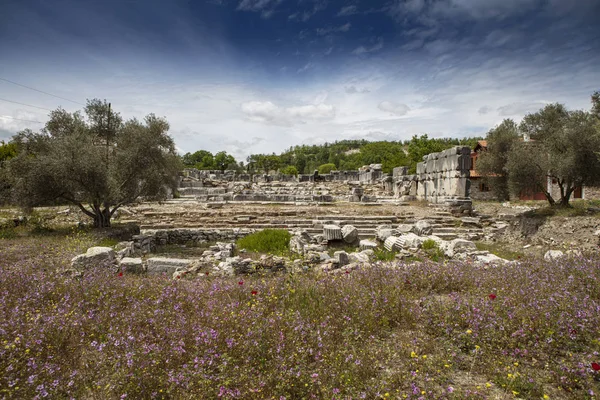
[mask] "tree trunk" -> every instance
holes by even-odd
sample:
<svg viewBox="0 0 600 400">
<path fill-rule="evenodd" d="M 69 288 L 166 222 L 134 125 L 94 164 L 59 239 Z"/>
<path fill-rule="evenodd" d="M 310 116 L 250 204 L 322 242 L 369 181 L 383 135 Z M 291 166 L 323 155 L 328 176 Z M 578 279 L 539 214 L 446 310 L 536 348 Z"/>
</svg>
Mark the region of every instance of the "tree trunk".
<svg viewBox="0 0 600 400">
<path fill-rule="evenodd" d="M 564 195 L 562 196 L 560 206 L 563 207 L 570 207 L 569 200 L 570 202 L 570 198 L 575 188 L 573 187 L 568 187 Z"/>
<path fill-rule="evenodd" d="M 103 228 L 110 227 L 111 225 L 111 216 L 110 209 L 107 207 L 102 210 L 99 206 L 95 211 L 96 211 L 94 217 L 94 228 Z"/>
</svg>

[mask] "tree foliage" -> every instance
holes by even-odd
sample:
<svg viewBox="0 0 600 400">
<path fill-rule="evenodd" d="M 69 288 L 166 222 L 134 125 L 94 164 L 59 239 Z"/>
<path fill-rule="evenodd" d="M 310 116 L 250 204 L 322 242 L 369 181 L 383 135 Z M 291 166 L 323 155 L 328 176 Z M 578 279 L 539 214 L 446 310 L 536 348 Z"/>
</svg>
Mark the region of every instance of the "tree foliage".
<svg viewBox="0 0 600 400">
<path fill-rule="evenodd" d="M 487 137 L 487 150 L 482 151 L 476 162 L 476 169 L 490 185 L 499 201 L 504 201 L 509 199 L 510 191 L 509 189 L 507 165 L 509 156 L 515 143 L 519 142 L 520 136 L 518 126 L 512 119 L 505 119 L 502 123 L 488 132 Z"/>
<path fill-rule="evenodd" d="M 168 189 L 174 187 L 180 165 L 172 138 L 168 135 L 169 125 L 166 120 L 151 114 L 142 121 L 133 119 L 123 122 L 119 114 L 114 112 L 106 101 L 90 100 L 84 110 L 84 115 L 79 112 L 69 113 L 60 109 L 51 112 L 50 119 L 43 130 L 37 134 L 29 130 L 18 133 L 13 140 L 18 150 L 18 155 L 6 163 L 12 189 L 12 198 L 19 204 L 27 208 L 55 201 L 67 201 L 76 205 L 87 215 L 93 219 L 95 228 L 110 226 L 110 219 L 121 206 L 132 202 L 141 196 L 151 199 L 161 199 L 165 197 Z"/>
<path fill-rule="evenodd" d="M 478 161 L 477 170 L 492 180 L 502 195 L 507 187 L 514 195 L 539 192 L 544 194 L 550 205 L 568 206 L 572 194 L 578 187 L 600 185 L 600 131 L 597 118 L 593 112 L 569 111 L 561 104 L 550 104 L 537 112 L 526 115 L 517 129 L 516 124 L 510 120 L 506 120 L 488 133 L 488 148 Z M 516 138 L 522 134 L 532 140 L 521 142 Z M 556 184 L 558 195 L 551 190 L 552 185 Z"/>
</svg>

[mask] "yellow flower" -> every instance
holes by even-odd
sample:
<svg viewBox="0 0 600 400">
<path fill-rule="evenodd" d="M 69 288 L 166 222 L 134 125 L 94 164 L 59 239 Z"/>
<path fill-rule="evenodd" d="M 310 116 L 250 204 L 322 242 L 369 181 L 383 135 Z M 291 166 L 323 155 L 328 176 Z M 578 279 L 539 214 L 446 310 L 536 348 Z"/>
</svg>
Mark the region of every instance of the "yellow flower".
<svg viewBox="0 0 600 400">
<path fill-rule="evenodd" d="M 514 396 L 516 396 L 520 393 L 518 392 L 513 390 L 512 392 Z"/>
<path fill-rule="evenodd" d="M 410 357 L 412 358 L 416 358 L 419 356 L 413 351 L 412 350 Z"/>
<path fill-rule="evenodd" d="M 389 397 L 390 395 L 390 394 L 386 392 L 384 395 L 384 397 Z"/>
<path fill-rule="evenodd" d="M 446 364 L 443 366 L 446 368 L 450 368 L 450 365 Z"/>
<path fill-rule="evenodd" d="M 476 350 L 479 350 L 480 348 L 479 344 L 478 346 L 477 344 L 475 347 Z"/>
<path fill-rule="evenodd" d="M 543 397 L 543 399 L 547 400 L 548 398 L 549 400 L 549 396 L 546 394 L 544 394 Z"/>
<path fill-rule="evenodd" d="M 427 355 L 423 355 L 422 358 L 425 359 L 427 358 Z"/>
<path fill-rule="evenodd" d="M 469 329 L 465 332 L 468 334 L 472 334 L 472 330 L 470 329 Z"/>
<path fill-rule="evenodd" d="M 489 388 L 493 385 L 491 383 L 487 382 L 486 385 L 487 388 Z"/>
<path fill-rule="evenodd" d="M 426 394 L 426 391 L 422 391 L 421 394 L 424 395 Z"/>
<path fill-rule="evenodd" d="M 519 363 L 518 362 L 514 362 L 514 366 L 518 367 Z"/>
</svg>

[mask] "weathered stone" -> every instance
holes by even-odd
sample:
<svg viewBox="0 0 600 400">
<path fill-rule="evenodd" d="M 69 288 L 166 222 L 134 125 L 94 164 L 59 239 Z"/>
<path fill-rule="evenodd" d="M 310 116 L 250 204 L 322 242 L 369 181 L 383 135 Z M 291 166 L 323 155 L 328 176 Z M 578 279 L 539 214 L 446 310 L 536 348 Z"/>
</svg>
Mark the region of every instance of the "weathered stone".
<svg viewBox="0 0 600 400">
<path fill-rule="evenodd" d="M 122 271 L 128 273 L 140 273 L 144 272 L 143 262 L 141 258 L 135 258 L 125 257 L 118 263 Z"/>
<path fill-rule="evenodd" d="M 92 247 L 87 250 L 85 254 L 81 254 L 75 257 L 71 261 L 71 265 L 73 268 L 84 269 L 98 267 L 109 267 L 116 264 L 116 254 L 113 248 L 107 247 Z"/>
<path fill-rule="evenodd" d="M 544 259 L 547 261 L 554 261 L 559 259 L 563 257 L 564 255 L 564 253 L 562 251 L 558 250 L 548 250 L 544 255 Z"/>
<path fill-rule="evenodd" d="M 399 250 L 400 247 L 397 243 L 398 237 L 396 236 L 390 236 L 385 240 L 384 244 L 384 248 L 389 251 L 394 251 Z"/>
<path fill-rule="evenodd" d="M 324 225 L 323 230 L 323 235 L 325 239 L 325 240 L 329 241 L 342 240 L 343 238 L 342 231 L 340 227 L 336 225 Z"/>
<path fill-rule="evenodd" d="M 412 224 L 399 224 L 397 228 L 396 227 L 396 232 L 399 234 L 405 234 L 410 232 L 413 231 L 414 227 L 414 225 Z"/>
<path fill-rule="evenodd" d="M 343 239 L 346 243 L 355 243 L 357 242 L 359 237 L 358 234 L 358 229 L 355 227 L 351 225 L 346 225 L 341 228 Z"/>
<path fill-rule="evenodd" d="M 387 238 L 394 235 L 394 230 L 391 225 L 380 225 L 376 227 L 376 239 L 382 242 L 385 242 Z"/>
<path fill-rule="evenodd" d="M 470 252 L 477 251 L 476 245 L 471 241 L 466 240 L 462 239 L 454 239 L 448 243 L 448 244 L 445 248 L 445 252 L 446 256 L 451 257 L 455 257 L 459 254 L 465 254 Z"/>
<path fill-rule="evenodd" d="M 189 268 L 192 264 L 193 260 L 187 259 L 181 259 L 157 257 L 147 259 L 147 274 L 165 274 L 172 275 L 178 268 L 183 269 Z"/>
<path fill-rule="evenodd" d="M 359 246 L 360 250 L 374 249 L 378 247 L 378 244 L 375 242 L 370 240 L 364 239 L 366 240 L 362 240 L 359 242 Z"/>
<path fill-rule="evenodd" d="M 420 248 L 422 244 L 425 239 L 413 233 L 408 233 L 398 237 L 396 241 L 396 248 L 399 249 Z"/>
<path fill-rule="evenodd" d="M 427 236 L 432 234 L 433 230 L 433 228 L 429 222 L 425 220 L 420 220 L 418 221 L 417 221 L 412 230 L 412 232 L 419 236 Z"/>
<path fill-rule="evenodd" d="M 290 251 L 294 252 L 298 254 L 303 255 L 305 250 L 305 246 L 308 244 L 306 242 L 302 237 L 298 236 L 293 236 L 290 238 L 289 245 Z"/>
<path fill-rule="evenodd" d="M 489 254 L 482 254 L 476 255 L 475 254 L 474 259 L 476 263 L 482 265 L 495 264 L 499 265 L 508 263 L 509 261 L 505 259 L 499 257 L 491 253 L 487 253 Z"/>
<path fill-rule="evenodd" d="M 348 264 L 349 260 L 348 253 L 344 251 L 337 251 L 335 252 L 334 253 L 334 258 L 339 266 L 341 267 Z"/>
<path fill-rule="evenodd" d="M 357 252 L 353 253 L 349 253 L 348 255 L 349 261 L 351 263 L 366 263 L 370 262 L 370 259 L 369 255 L 361 252 Z"/>
</svg>

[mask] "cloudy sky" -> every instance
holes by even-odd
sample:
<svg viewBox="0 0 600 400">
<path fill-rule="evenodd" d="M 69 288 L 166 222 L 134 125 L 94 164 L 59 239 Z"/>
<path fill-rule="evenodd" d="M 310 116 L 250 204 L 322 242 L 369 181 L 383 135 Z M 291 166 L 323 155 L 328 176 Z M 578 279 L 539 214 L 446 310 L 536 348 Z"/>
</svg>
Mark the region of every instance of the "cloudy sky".
<svg viewBox="0 0 600 400">
<path fill-rule="evenodd" d="M 39 129 L 47 119 L 48 110 L 61 106 L 72 112 L 91 98 L 107 99 L 125 117 L 142 117 L 151 112 L 167 118 L 180 152 L 202 149 L 213 151 L 226 150 L 242 161 L 250 153 L 280 152 L 291 146 L 346 139 L 403 140 L 425 132 L 431 137 L 458 137 L 482 135 L 504 118 L 518 119 L 550 102 L 562 102 L 570 108 L 588 109 L 590 93 L 600 88 L 600 0 L 242 0 L 3 0 L 0 4 L 0 139 L 6 139 L 22 128 Z"/>
</svg>

